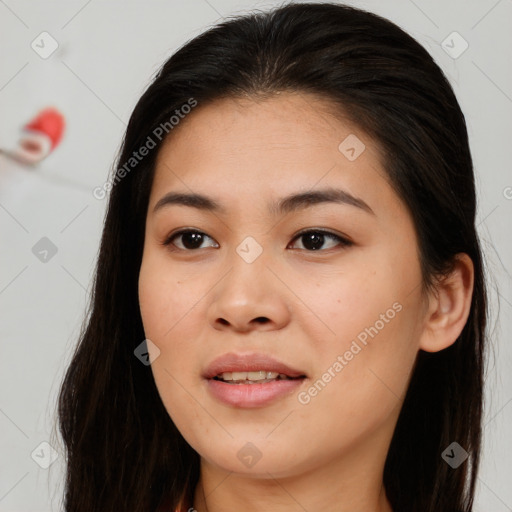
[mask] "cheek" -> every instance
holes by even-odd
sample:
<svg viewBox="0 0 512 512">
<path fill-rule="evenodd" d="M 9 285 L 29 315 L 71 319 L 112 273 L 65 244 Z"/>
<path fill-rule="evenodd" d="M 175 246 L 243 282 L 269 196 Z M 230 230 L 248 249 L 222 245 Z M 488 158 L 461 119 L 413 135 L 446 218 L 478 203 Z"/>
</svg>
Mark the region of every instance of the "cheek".
<svg viewBox="0 0 512 512">
<path fill-rule="evenodd" d="M 173 337 L 173 332 L 179 330 L 183 322 L 187 323 L 187 318 L 202 295 L 199 281 L 195 284 L 188 282 L 169 266 L 169 262 L 162 262 L 157 258 L 148 256 L 142 263 L 139 278 L 139 304 L 145 333 L 148 338 L 153 339 L 159 345 L 165 345 L 167 340 Z"/>
<path fill-rule="evenodd" d="M 145 256 L 139 275 L 139 303 L 145 336 L 159 348 L 159 356 L 151 363 L 151 369 L 160 398 L 169 415 L 180 431 L 187 437 L 191 424 L 200 424 L 204 421 L 190 396 L 190 382 L 194 382 L 189 369 L 198 369 L 194 365 L 194 358 L 188 343 L 190 339 L 183 335 L 191 308 L 198 298 L 191 293 L 189 287 L 184 284 L 182 280 L 171 272 L 160 262 Z"/>
<path fill-rule="evenodd" d="M 349 445 L 396 418 L 407 389 L 410 375 L 417 351 L 413 342 L 408 335 L 410 331 L 406 311 L 402 310 L 382 328 L 380 322 L 375 329 L 375 319 L 367 328 L 363 329 L 356 325 L 352 326 L 353 332 L 363 333 L 364 336 L 347 337 L 338 342 L 326 343 L 319 358 L 318 371 L 314 376 L 309 387 L 296 399 L 308 419 L 304 420 L 318 436 L 333 440 L 329 445 L 334 449 L 335 445 Z M 349 323 L 350 316 L 343 317 Z M 340 322 L 340 329 L 344 327 Z"/>
<path fill-rule="evenodd" d="M 197 347 L 193 340 L 198 338 L 192 330 L 199 329 L 200 323 L 195 319 L 198 313 L 198 302 L 205 293 L 198 279 L 195 285 L 185 279 L 171 268 L 168 261 L 164 261 L 152 252 L 144 255 L 139 275 L 138 291 L 140 311 L 146 338 L 152 341 L 160 350 L 159 356 L 150 364 L 157 388 L 164 404 L 173 420 L 175 411 L 181 411 L 187 419 L 182 428 L 187 428 L 187 422 L 199 420 L 197 411 L 190 399 L 191 383 L 197 383 Z"/>
<path fill-rule="evenodd" d="M 305 277 L 294 282 L 294 292 L 308 308 L 304 310 L 301 305 L 297 304 L 299 310 L 304 312 L 296 315 L 295 320 L 300 323 L 309 340 L 316 343 L 319 357 L 329 345 L 333 350 L 342 350 L 350 345 L 351 341 L 359 335 L 363 338 L 365 330 L 378 322 L 381 328 L 380 315 L 389 310 L 388 317 L 395 317 L 396 311 L 392 306 L 400 295 L 399 290 L 394 283 L 396 278 L 375 265 L 375 261 L 370 262 L 362 262 L 346 271 L 317 274 L 304 272 Z"/>
<path fill-rule="evenodd" d="M 407 388 L 409 377 L 417 352 L 417 313 L 420 306 L 418 293 L 411 293 L 406 277 L 396 280 L 396 268 L 382 264 L 373 268 L 368 265 L 361 267 L 361 271 L 351 273 L 310 288 L 316 291 L 308 296 L 317 302 L 319 315 L 329 328 L 322 336 L 316 338 L 316 372 L 311 386 L 299 401 L 320 417 L 328 411 L 334 421 L 344 423 L 349 431 L 355 424 L 360 426 L 366 421 L 379 421 L 388 415 L 400 402 Z"/>
</svg>

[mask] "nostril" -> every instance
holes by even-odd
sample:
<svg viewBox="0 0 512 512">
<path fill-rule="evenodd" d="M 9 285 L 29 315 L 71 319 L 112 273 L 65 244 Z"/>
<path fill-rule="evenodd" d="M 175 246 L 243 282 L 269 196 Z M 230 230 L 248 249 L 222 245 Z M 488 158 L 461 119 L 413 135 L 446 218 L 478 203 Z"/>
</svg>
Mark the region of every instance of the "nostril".
<svg viewBox="0 0 512 512">
<path fill-rule="evenodd" d="M 258 317 L 254 320 L 260 323 L 266 323 L 268 322 L 268 318 L 264 317 Z"/>
</svg>

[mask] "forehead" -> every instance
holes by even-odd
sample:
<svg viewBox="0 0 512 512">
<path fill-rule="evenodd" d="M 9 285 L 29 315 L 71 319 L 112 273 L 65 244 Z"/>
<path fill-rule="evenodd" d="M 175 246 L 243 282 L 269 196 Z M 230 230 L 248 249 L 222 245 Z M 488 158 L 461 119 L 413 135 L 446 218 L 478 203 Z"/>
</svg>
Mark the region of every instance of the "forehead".
<svg viewBox="0 0 512 512">
<path fill-rule="evenodd" d="M 354 128 L 350 126 L 348 120 L 343 122 L 335 116 L 333 104 L 320 97 L 304 93 L 279 93 L 268 99 L 226 98 L 203 105 L 199 104 L 169 135 L 160 150 L 159 157 L 166 158 L 170 153 L 181 160 L 187 160 L 199 157 L 204 153 L 224 159 L 270 152 L 291 157 L 308 156 L 308 161 L 319 157 L 318 151 L 337 151 L 337 141 L 344 132 L 350 133 Z"/>
<path fill-rule="evenodd" d="M 389 186 L 381 163 L 377 144 L 352 123 L 339 115 L 330 102 L 317 96 L 297 93 L 283 93 L 264 100 L 225 98 L 205 105 L 199 104 L 170 134 L 159 149 L 150 202 L 151 209 L 163 194 L 173 190 L 219 197 L 242 205 L 261 197 L 268 205 L 270 200 L 296 192 L 328 187 L 342 187 L 354 196 L 366 196 L 365 202 L 379 207 L 379 203 L 399 200 Z M 351 161 L 341 149 L 346 140 L 360 142 L 361 147 L 355 148 L 362 153 Z"/>
</svg>

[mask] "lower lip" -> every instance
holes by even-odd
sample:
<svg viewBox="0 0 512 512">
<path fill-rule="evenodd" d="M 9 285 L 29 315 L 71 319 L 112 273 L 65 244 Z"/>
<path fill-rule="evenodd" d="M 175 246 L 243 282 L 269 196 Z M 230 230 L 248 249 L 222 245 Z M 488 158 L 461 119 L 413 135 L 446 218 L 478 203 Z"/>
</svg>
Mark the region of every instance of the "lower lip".
<svg viewBox="0 0 512 512">
<path fill-rule="evenodd" d="M 224 403 L 237 407 L 248 408 L 253 408 L 265 406 L 280 398 L 290 394 L 303 384 L 305 378 L 294 379 L 288 380 L 284 379 L 260 384 L 229 384 L 225 382 L 211 378 L 207 380 L 208 387 L 213 396 Z"/>
</svg>

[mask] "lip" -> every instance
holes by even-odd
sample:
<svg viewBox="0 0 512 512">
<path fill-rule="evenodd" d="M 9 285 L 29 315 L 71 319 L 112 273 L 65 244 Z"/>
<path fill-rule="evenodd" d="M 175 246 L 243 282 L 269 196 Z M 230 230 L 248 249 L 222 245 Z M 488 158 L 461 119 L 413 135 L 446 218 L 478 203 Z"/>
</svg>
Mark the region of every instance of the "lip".
<svg viewBox="0 0 512 512">
<path fill-rule="evenodd" d="M 242 408 L 252 408 L 263 407 L 270 404 L 278 399 L 289 395 L 303 384 L 307 377 L 306 373 L 289 366 L 284 363 L 265 354 L 258 353 L 244 354 L 228 353 L 217 358 L 210 363 L 203 374 L 209 391 L 215 398 L 225 404 Z M 266 383 L 244 384 L 231 384 L 212 378 L 221 373 L 238 371 L 243 372 L 256 371 L 265 370 L 284 374 L 295 379 L 291 380 L 278 380 Z"/>
<path fill-rule="evenodd" d="M 234 353 L 226 353 L 213 360 L 207 367 L 203 374 L 203 378 L 210 379 L 221 373 L 228 372 L 245 372 L 263 370 L 281 373 L 293 378 L 303 376 L 308 377 L 304 372 L 289 366 L 282 362 L 268 355 L 260 353 L 248 353 L 244 354 Z"/>
</svg>

